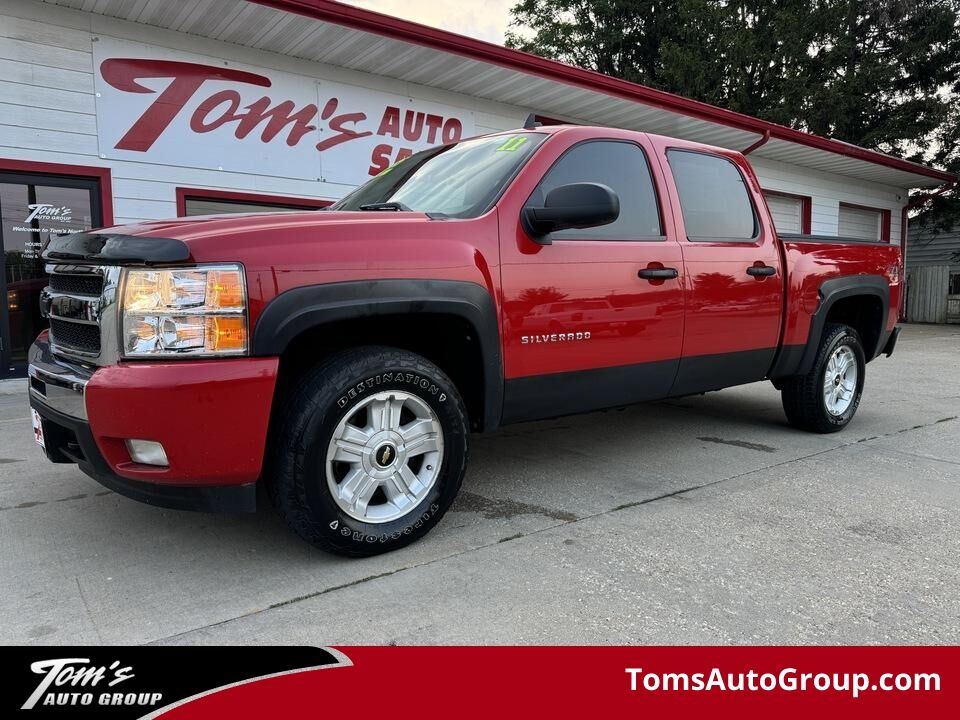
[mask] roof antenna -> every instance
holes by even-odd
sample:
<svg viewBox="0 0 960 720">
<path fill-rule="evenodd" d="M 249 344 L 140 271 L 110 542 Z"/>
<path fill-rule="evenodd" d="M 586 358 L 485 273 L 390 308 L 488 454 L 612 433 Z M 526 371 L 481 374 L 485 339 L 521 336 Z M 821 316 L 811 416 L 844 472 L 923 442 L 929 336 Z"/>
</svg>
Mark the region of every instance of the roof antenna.
<svg viewBox="0 0 960 720">
<path fill-rule="evenodd" d="M 539 122 L 535 113 L 530 113 L 524 123 L 523 129 L 534 129 L 542 126 L 542 123 Z"/>
</svg>

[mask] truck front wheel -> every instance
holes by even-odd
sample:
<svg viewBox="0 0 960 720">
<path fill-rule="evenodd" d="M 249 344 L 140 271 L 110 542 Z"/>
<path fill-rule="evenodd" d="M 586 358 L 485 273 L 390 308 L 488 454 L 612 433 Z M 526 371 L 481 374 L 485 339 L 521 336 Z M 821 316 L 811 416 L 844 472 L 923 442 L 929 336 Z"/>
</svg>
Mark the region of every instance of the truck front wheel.
<svg viewBox="0 0 960 720">
<path fill-rule="evenodd" d="M 267 480 L 272 500 L 285 520 L 301 537 L 324 550 L 348 556 L 369 556 L 397 549 L 423 536 L 438 523 L 459 492 L 468 456 L 468 422 L 466 410 L 454 384 L 438 367 L 416 354 L 392 348 L 368 347 L 353 349 L 331 356 L 311 371 L 289 392 L 278 416 L 280 424 L 274 436 Z"/>
<path fill-rule="evenodd" d="M 839 431 L 848 424 L 855 414 L 860 402 L 865 378 L 865 356 L 859 336 L 855 330 L 847 325 L 829 324 L 825 329 L 813 367 L 806 375 L 787 379 L 782 383 L 782 404 L 790 425 L 813 432 L 826 433 Z"/>
</svg>

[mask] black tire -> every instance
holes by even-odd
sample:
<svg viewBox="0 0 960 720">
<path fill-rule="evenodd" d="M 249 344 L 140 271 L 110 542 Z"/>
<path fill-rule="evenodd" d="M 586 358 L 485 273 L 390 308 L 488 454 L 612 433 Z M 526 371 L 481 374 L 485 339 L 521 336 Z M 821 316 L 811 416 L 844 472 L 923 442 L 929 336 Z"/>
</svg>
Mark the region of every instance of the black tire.
<svg viewBox="0 0 960 720">
<path fill-rule="evenodd" d="M 352 557 L 370 556 L 396 550 L 422 537 L 440 521 L 459 491 L 467 462 L 469 423 L 464 404 L 454 384 L 439 368 L 417 354 L 393 348 L 371 346 L 347 350 L 325 359 L 290 388 L 276 416 L 266 481 L 273 503 L 289 526 L 302 538 L 325 551 Z M 364 522 L 350 516 L 336 503 L 327 481 L 327 448 L 340 421 L 372 394 L 397 389 L 421 399 L 434 412 L 443 432 L 443 457 L 436 479 L 425 496 L 403 516 L 386 522 Z"/>
<path fill-rule="evenodd" d="M 859 335 L 852 327 L 840 324 L 827 324 L 813 366 L 806 375 L 790 378 L 784 381 L 781 390 L 783 407 L 789 423 L 793 426 L 810 432 L 825 433 L 837 432 L 845 427 L 854 416 L 860 403 L 865 379 L 865 356 Z M 830 357 L 842 346 L 847 346 L 853 352 L 857 366 L 857 377 L 854 395 L 849 405 L 843 413 L 835 415 L 827 409 L 824 392 L 825 375 Z"/>
</svg>

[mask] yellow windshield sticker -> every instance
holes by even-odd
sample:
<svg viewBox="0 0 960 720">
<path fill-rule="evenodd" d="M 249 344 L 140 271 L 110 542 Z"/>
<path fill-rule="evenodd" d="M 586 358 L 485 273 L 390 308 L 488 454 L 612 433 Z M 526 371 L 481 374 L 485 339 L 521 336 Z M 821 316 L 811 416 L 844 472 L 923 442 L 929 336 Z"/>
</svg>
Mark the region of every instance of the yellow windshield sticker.
<svg viewBox="0 0 960 720">
<path fill-rule="evenodd" d="M 378 173 L 375 177 L 379 177 L 387 174 L 390 172 L 406 160 L 409 156 L 400 159 L 392 165 L 388 166 Z"/>
<path fill-rule="evenodd" d="M 526 136 L 515 136 L 510 138 L 500 146 L 497 149 L 498 152 L 513 152 L 520 148 L 528 139 Z"/>
</svg>

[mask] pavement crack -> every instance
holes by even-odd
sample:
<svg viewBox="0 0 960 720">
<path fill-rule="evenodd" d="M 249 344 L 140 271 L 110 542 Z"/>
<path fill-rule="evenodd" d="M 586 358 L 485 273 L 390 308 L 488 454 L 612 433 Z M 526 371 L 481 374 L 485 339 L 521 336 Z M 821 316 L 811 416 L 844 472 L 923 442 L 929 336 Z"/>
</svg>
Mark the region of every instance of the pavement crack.
<svg viewBox="0 0 960 720">
<path fill-rule="evenodd" d="M 778 449 L 768 445 L 739 440 L 731 440 L 710 436 L 701 436 L 696 438 L 701 441 L 726 445 L 770 453 L 775 453 Z"/>
<path fill-rule="evenodd" d="M 960 466 L 960 461 L 953 460 L 942 458 L 932 455 L 917 453 L 895 448 L 883 447 L 884 451 L 912 458 L 926 460 L 931 460 L 937 462 Z"/>
<path fill-rule="evenodd" d="M 81 600 L 85 609 L 88 619 L 93 627 L 100 645 L 104 644 L 104 641 L 90 608 L 90 607 L 83 591 L 79 578 L 75 576 L 75 580 Z"/>
<path fill-rule="evenodd" d="M 469 551 L 462 551 L 454 554 L 407 566 L 360 578 L 356 580 L 273 603 L 265 607 L 249 611 L 220 621 L 189 629 L 143 643 L 143 645 L 154 645 L 165 642 L 174 641 L 192 634 L 227 625 L 233 622 L 250 618 L 270 611 L 279 609 L 341 590 L 360 585 L 397 574 L 407 570 L 429 565 L 451 557 L 455 557 Z"/>
<path fill-rule="evenodd" d="M 321 590 L 274 603 L 268 606 L 263 610 L 271 610 L 317 597 L 336 591 L 355 586 L 368 582 L 395 574 L 407 568 L 399 568 L 394 570 L 368 576 L 346 583 Z"/>
<path fill-rule="evenodd" d="M 898 429 L 893 431 L 873 436 L 861 438 L 857 440 L 844 443 L 844 445 L 848 445 L 866 442 L 874 440 L 889 438 L 906 433 L 924 429 L 941 424 L 958 420 L 960 416 L 950 416 L 905 428 Z"/>
<path fill-rule="evenodd" d="M 0 511 L 5 511 L 21 509 L 26 509 L 46 504 L 46 501 L 25 501 L 13 506 L 0 506 Z"/>
</svg>

